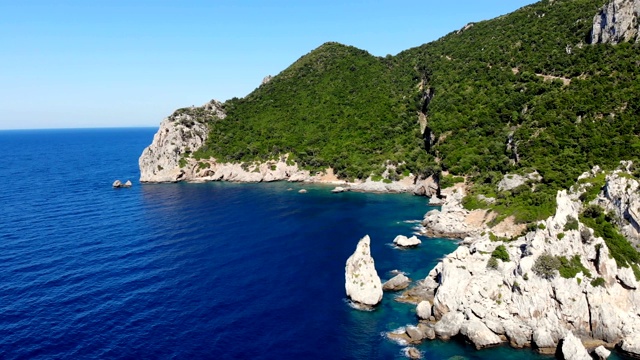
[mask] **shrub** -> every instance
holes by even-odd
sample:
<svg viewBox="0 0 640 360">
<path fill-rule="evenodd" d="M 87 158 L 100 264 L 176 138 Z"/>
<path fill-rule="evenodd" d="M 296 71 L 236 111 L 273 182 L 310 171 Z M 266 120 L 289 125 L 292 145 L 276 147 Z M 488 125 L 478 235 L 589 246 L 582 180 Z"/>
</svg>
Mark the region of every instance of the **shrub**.
<svg viewBox="0 0 640 360">
<path fill-rule="evenodd" d="M 546 228 L 546 226 L 542 223 L 541 222 L 538 226 L 538 229 L 543 230 L 547 229 Z"/>
<path fill-rule="evenodd" d="M 551 279 L 555 277 L 556 270 L 560 267 L 561 264 L 559 259 L 549 254 L 546 253 L 539 256 L 536 260 L 532 269 L 535 274 L 543 278 L 547 279 Z"/>
<path fill-rule="evenodd" d="M 557 239 L 560 240 L 562 240 L 565 236 L 565 234 L 564 233 L 560 233 L 557 235 Z"/>
<path fill-rule="evenodd" d="M 567 219 L 567 221 L 564 227 L 564 231 L 577 230 L 578 230 L 579 226 L 579 224 L 578 220 L 570 216 L 568 216 Z"/>
<path fill-rule="evenodd" d="M 585 209 L 581 215 L 581 222 L 594 230 L 595 235 L 604 239 L 612 257 L 616 260 L 618 267 L 628 267 L 632 264 L 636 264 L 640 262 L 640 254 L 629 242 L 626 238 L 619 233 L 613 224 L 614 215 L 604 214 L 601 208 L 595 205 L 591 205 Z"/>
<path fill-rule="evenodd" d="M 492 258 L 500 259 L 504 262 L 506 262 L 510 261 L 510 257 L 504 245 L 498 245 L 494 250 L 491 255 Z"/>
<path fill-rule="evenodd" d="M 601 277 L 599 277 L 591 281 L 591 285 L 594 287 L 599 287 L 597 286 L 604 287 L 605 283 L 605 280 Z"/>
<path fill-rule="evenodd" d="M 587 277 L 591 277 L 590 271 L 583 266 L 581 262 L 580 256 L 576 255 L 569 260 L 564 256 L 558 257 L 559 262 L 560 260 L 560 265 L 558 269 L 560 275 L 564 278 L 574 278 L 579 272 L 583 272 Z"/>
<path fill-rule="evenodd" d="M 498 263 L 497 259 L 495 257 L 491 257 L 488 261 L 487 266 L 487 268 L 492 269 L 497 269 L 499 264 Z"/>
<path fill-rule="evenodd" d="M 442 189 L 454 186 L 455 184 L 464 182 L 464 178 L 462 177 L 453 176 L 449 175 L 443 175 L 445 176 L 441 176 L 439 183 L 439 184 Z"/>
</svg>

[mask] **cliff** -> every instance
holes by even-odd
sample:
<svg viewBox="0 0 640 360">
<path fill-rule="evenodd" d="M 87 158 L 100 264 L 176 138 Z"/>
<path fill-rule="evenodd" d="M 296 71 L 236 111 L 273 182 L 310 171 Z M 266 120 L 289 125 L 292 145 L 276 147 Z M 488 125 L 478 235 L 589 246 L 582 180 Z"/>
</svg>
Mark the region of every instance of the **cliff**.
<svg viewBox="0 0 640 360">
<path fill-rule="evenodd" d="M 640 31 L 640 23 L 637 18 L 640 14 L 640 0 L 612 0 L 601 9 L 595 16 L 593 20 L 593 27 L 591 37 L 591 44 L 604 43 L 616 44 L 622 42 L 631 41 L 640 42 L 638 35 Z"/>
<path fill-rule="evenodd" d="M 622 351 L 639 356 L 640 352 L 638 345 L 640 333 L 640 292 L 638 288 L 638 252 L 633 248 L 614 241 L 615 236 L 608 232 L 602 237 L 600 228 L 592 229 L 584 223 L 592 224 L 589 213 L 598 208 L 615 213 L 608 221 L 616 223 L 628 234 L 637 235 L 635 211 L 640 197 L 637 190 L 640 183 L 629 174 L 630 163 L 624 162 L 622 168 L 606 175 L 597 168 L 581 176 L 581 181 L 570 190 L 558 192 L 556 214 L 538 223 L 532 230 L 512 241 L 491 238 L 488 233 L 472 233 L 460 243 L 456 251 L 442 259 L 423 281 L 408 292 L 415 303 L 419 303 L 417 314 L 423 321 L 422 326 L 431 328 L 437 337 L 447 339 L 457 335 L 464 336 L 479 348 L 506 342 L 517 348 L 531 346 L 542 352 L 554 353 L 567 334 L 574 334 L 590 348 L 603 344 L 608 347 L 618 346 Z M 580 200 L 600 176 L 605 177 L 605 185 L 596 198 L 587 204 Z M 455 198 L 449 205 L 456 206 Z M 395 335 L 400 338 L 407 335 Z"/>
</svg>

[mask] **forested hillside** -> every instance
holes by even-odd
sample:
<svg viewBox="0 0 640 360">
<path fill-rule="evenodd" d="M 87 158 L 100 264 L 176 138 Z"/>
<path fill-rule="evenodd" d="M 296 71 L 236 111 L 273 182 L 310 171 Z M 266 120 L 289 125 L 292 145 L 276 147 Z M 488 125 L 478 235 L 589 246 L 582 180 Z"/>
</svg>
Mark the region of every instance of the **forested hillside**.
<svg viewBox="0 0 640 360">
<path fill-rule="evenodd" d="M 210 157 L 227 162 L 263 161 L 287 153 L 301 166 L 314 170 L 332 167 L 340 177 L 352 179 L 381 175 L 387 163 L 400 166 L 389 177 L 395 179 L 409 173 L 428 175 L 444 170 L 456 175 L 465 175 L 474 186 L 474 191 L 498 198 L 493 208 L 502 214 L 514 214 L 518 221 L 525 222 L 549 216 L 554 206 L 555 192 L 574 183 L 579 174 L 594 166 L 613 167 L 622 159 L 633 160 L 640 156 L 640 69 L 640 48 L 632 43 L 610 44 L 590 44 L 593 19 L 606 0 L 545 0 L 498 18 L 473 24 L 433 42 L 384 58 L 375 57 L 364 51 L 335 43 L 327 43 L 308 54 L 243 99 L 234 98 L 223 104 L 228 118 L 213 123 L 208 143 L 193 156 Z M 524 186 L 508 191 L 498 192 L 496 186 L 506 173 L 529 173 L 536 170 L 543 179 L 534 186 Z M 489 206 L 470 199 L 469 206 Z"/>
</svg>

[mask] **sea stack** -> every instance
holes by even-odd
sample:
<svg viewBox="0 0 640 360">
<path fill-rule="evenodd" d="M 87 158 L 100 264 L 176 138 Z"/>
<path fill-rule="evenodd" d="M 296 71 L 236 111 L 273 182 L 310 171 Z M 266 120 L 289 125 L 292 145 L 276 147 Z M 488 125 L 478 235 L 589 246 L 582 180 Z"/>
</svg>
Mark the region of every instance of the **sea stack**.
<svg viewBox="0 0 640 360">
<path fill-rule="evenodd" d="M 355 303 L 367 307 L 372 307 L 378 304 L 382 299 L 383 293 L 381 280 L 376 271 L 374 261 L 370 253 L 370 237 L 367 235 L 360 240 L 355 251 L 347 260 L 345 270 L 345 287 L 347 296 Z"/>
</svg>

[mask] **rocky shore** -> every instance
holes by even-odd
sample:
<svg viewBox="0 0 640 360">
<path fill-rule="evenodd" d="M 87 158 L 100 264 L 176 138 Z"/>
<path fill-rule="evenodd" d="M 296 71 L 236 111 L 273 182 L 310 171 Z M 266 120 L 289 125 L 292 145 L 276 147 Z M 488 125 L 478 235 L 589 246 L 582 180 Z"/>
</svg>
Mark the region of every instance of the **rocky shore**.
<svg viewBox="0 0 640 360">
<path fill-rule="evenodd" d="M 602 354 L 613 348 L 633 357 L 640 357 L 640 294 L 636 277 L 632 268 L 617 265 L 604 239 L 595 235 L 593 231 L 578 220 L 586 205 L 580 198 L 593 185 L 590 181 L 603 174 L 597 167 L 591 172 L 583 174 L 580 182 L 570 190 L 558 192 L 556 215 L 537 223 L 534 229 L 511 241 L 491 236 L 484 221 L 474 224 L 468 221 L 470 213 L 461 207 L 463 189 L 451 189 L 441 210 L 427 213 L 424 223 L 427 234 L 439 234 L 462 239 L 458 248 L 439 262 L 425 278 L 406 291 L 398 300 L 415 303 L 418 323 L 388 334 L 389 338 L 413 344 L 429 339 L 462 336 L 479 349 L 506 343 L 516 348 L 532 347 L 543 353 L 564 354 L 564 358 L 590 358 L 585 349 Z M 631 163 L 623 161 L 621 169 L 606 175 L 605 185 L 595 200 L 590 202 L 616 214 L 617 223 L 630 243 L 637 245 L 639 224 L 637 214 L 640 197 L 638 193 L 639 183 L 628 173 Z M 545 259 L 562 259 L 570 261 L 574 271 L 560 275 L 554 268 L 545 273 L 543 265 Z"/>
<path fill-rule="evenodd" d="M 205 144 L 209 131 L 209 123 L 198 120 L 203 116 L 214 121 L 224 119 L 226 115 L 220 102 L 213 100 L 205 105 L 182 112 L 178 111 L 163 120 L 151 144 L 144 150 L 139 159 L 140 179 L 141 183 L 198 182 L 225 181 L 251 183 L 281 181 L 332 184 L 341 186 L 343 191 L 354 191 L 388 193 L 413 193 L 417 195 L 432 196 L 437 193 L 438 186 L 433 177 L 423 179 L 413 175 L 406 176 L 398 181 L 374 181 L 371 177 L 363 181 L 349 182 L 338 179 L 331 168 L 313 174 L 306 170 L 300 169 L 297 164 L 284 155 L 277 159 L 259 163 L 229 163 L 219 162 L 215 159 L 195 159 L 190 154 Z M 199 113 L 200 117 L 193 116 L 192 113 Z"/>
</svg>

